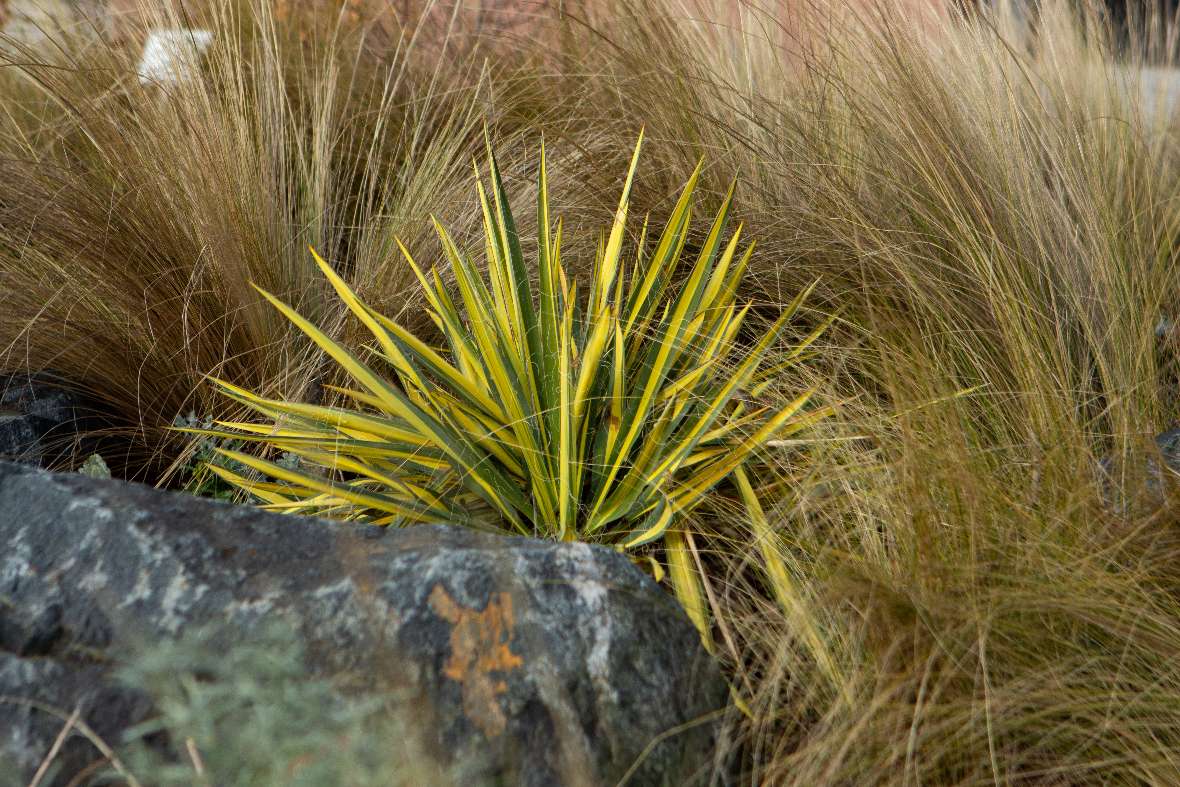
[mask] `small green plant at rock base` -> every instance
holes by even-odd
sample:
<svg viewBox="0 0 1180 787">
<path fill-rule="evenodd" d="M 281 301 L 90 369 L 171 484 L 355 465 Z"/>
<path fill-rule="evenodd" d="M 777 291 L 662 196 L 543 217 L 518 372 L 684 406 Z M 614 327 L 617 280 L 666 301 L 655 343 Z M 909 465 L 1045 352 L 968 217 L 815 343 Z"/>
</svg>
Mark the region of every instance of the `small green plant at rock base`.
<svg viewBox="0 0 1180 787">
<path fill-rule="evenodd" d="M 726 240 L 733 188 L 722 204 L 681 287 L 672 286 L 687 238 L 699 167 L 685 186 L 650 256 L 644 256 L 644 241 L 628 271 L 622 255 L 630 193 L 643 137 L 634 152 L 613 225 L 600 246 L 586 295 L 567 275 L 561 261 L 562 228 L 550 218 L 544 149 L 539 172 L 536 296 L 494 155 L 489 144 L 490 195 L 480 180 L 487 264 L 486 280 L 441 225 L 435 225 L 459 294 L 449 293 L 437 268 L 424 273 L 403 245 L 402 252 L 423 286 L 431 318 L 447 343 L 441 352 L 363 303 L 329 264 L 315 254 L 317 264 L 348 307 L 373 335 L 378 366 L 367 364 L 269 292 L 259 291 L 350 375 L 358 387 L 337 390 L 357 407 L 329 407 L 263 398 L 226 381 L 214 380 L 226 395 L 269 419 L 270 423 L 223 422 L 200 434 L 253 442 L 301 457 L 302 467 L 290 468 L 243 451 L 221 448 L 219 454 L 275 480 L 263 482 L 211 463 L 209 471 L 254 495 L 272 510 L 362 520 L 381 525 L 432 522 L 512 529 L 519 534 L 607 543 L 630 552 L 662 539 L 674 588 L 701 631 L 707 629 L 699 579 L 678 520 L 768 442 L 799 432 L 826 412 L 808 408 L 809 392 L 776 409 L 756 401 L 775 373 L 798 360 L 819 329 L 764 369 L 766 354 L 807 293 L 803 292 L 759 339 L 745 346 L 738 336 L 752 304 L 738 304 L 736 293 L 754 248 L 739 252 L 740 227 Z"/>
<path fill-rule="evenodd" d="M 249 469 L 239 463 L 227 459 L 218 453 L 219 441 L 199 433 L 215 426 L 212 419 L 198 417 L 194 412 L 174 418 L 172 426 L 178 430 L 197 434 L 189 448 L 189 458 L 180 469 L 183 490 L 193 495 L 231 501 L 239 489 L 211 471 L 211 466 L 218 465 L 237 474 L 250 473 Z M 243 444 L 237 441 L 224 447 L 241 448 Z"/>
<path fill-rule="evenodd" d="M 234 460 L 223 456 L 217 449 L 226 447 L 236 450 L 245 446 L 239 439 L 219 446 L 219 441 L 204 434 L 214 426 L 213 419 L 198 417 L 193 411 L 187 415 L 177 416 L 173 421 L 173 427 L 177 430 L 196 434 L 190 449 L 190 457 L 181 468 L 182 488 L 191 495 L 229 501 L 240 494 L 239 487 L 211 471 L 211 467 L 217 466 L 236 475 L 257 476 L 257 472 Z M 277 462 L 282 466 L 291 470 L 299 465 L 299 457 L 290 453 L 284 453 Z"/>
<path fill-rule="evenodd" d="M 101 479 L 109 479 L 112 477 L 110 469 L 100 454 L 94 453 L 86 458 L 78 470 L 79 474 L 92 478 Z"/>
</svg>

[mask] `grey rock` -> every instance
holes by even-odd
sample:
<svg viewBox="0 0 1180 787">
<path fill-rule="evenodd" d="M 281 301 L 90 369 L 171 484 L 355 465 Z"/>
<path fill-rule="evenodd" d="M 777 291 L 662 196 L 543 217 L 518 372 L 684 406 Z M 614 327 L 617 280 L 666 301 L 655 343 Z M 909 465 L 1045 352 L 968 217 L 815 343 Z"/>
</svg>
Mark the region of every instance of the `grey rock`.
<svg viewBox="0 0 1180 787">
<path fill-rule="evenodd" d="M 1154 438 L 1155 451 L 1144 458 L 1139 470 L 1143 475 L 1141 493 L 1135 500 L 1130 500 L 1120 492 L 1121 486 L 1118 480 L 1120 465 L 1110 456 L 1101 457 L 1098 461 L 1098 481 L 1106 507 L 1127 514 L 1132 510 L 1146 506 L 1149 510 L 1154 509 L 1164 502 L 1166 491 L 1176 480 L 1180 480 L 1180 428 L 1174 428 L 1161 433 Z"/>
<path fill-rule="evenodd" d="M 1175 428 L 1164 432 L 1158 435 L 1155 440 L 1165 466 L 1172 470 L 1180 472 L 1180 428 Z"/>
<path fill-rule="evenodd" d="M 367 692 L 386 686 L 407 699 L 397 708 L 443 770 L 465 784 L 615 784 L 644 755 L 627 784 L 688 785 L 712 768 L 713 713 L 725 705 L 727 686 L 677 603 L 620 554 L 603 548 L 487 534 L 439 526 L 394 530 L 288 517 L 128 484 L 0 462 L 0 670 L 0 693 L 70 712 L 76 707 L 97 734 L 112 742 L 153 712 L 148 698 L 115 682 L 111 672 L 140 646 L 217 622 L 225 625 L 229 648 L 269 622 L 284 621 L 300 634 L 311 674 L 337 677 Z M 31 775 L 63 723 L 35 706 L 0 702 L 0 758 L 15 762 L 15 771 Z M 65 781 L 99 756 L 82 738 L 71 738 L 60 758 Z"/>
<path fill-rule="evenodd" d="M 1146 468 L 1147 473 L 1146 490 L 1150 499 L 1157 502 L 1162 500 L 1170 479 L 1176 479 L 1180 473 L 1180 429 L 1172 429 L 1155 436 L 1155 446 L 1158 453 L 1158 459 L 1153 456 L 1148 457 Z"/>
<path fill-rule="evenodd" d="M 87 408 L 82 398 L 60 382 L 47 375 L 21 374 L 0 375 L 0 458 L 36 464 L 47 464 L 66 456 L 77 443 L 78 434 L 85 421 Z"/>
</svg>

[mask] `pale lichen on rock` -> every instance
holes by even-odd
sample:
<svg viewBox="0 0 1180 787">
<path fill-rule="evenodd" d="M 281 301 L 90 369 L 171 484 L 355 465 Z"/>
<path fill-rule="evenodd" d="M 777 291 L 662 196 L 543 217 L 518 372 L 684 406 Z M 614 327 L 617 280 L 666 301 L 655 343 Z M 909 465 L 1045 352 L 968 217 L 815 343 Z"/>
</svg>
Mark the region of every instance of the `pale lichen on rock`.
<svg viewBox="0 0 1180 787">
<path fill-rule="evenodd" d="M 65 709 L 80 708 L 85 722 L 112 741 L 153 712 L 143 693 L 116 683 L 112 673 L 133 651 L 218 622 L 225 649 L 247 641 L 266 623 L 283 620 L 297 632 L 306 650 L 309 674 L 337 677 L 341 685 L 369 693 L 388 689 L 403 698 L 390 709 L 421 735 L 421 746 L 456 783 L 612 785 L 643 756 L 629 784 L 685 784 L 710 768 L 714 728 L 708 720 L 726 702 L 726 683 L 676 602 L 619 553 L 606 549 L 431 526 L 394 530 L 283 516 L 122 483 L 0 463 L 0 538 L 7 548 L 0 560 L 0 692 Z M 61 720 L 28 707 L 0 706 L 0 758 L 15 761 L 16 772 L 32 773 L 61 728 Z M 64 772 L 76 773 L 99 756 L 83 739 L 72 737 L 60 757 Z"/>
</svg>

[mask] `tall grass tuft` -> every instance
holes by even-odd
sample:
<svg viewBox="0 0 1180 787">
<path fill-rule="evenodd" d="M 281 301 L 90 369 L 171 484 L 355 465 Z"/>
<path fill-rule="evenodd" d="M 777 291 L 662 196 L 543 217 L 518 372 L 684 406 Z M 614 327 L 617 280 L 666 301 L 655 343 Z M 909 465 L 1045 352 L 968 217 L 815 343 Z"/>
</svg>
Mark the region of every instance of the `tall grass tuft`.
<svg viewBox="0 0 1180 787">
<path fill-rule="evenodd" d="M 494 97 L 488 86 L 492 73 L 510 69 L 491 65 L 475 50 L 433 37 L 422 55 L 412 28 L 392 37 L 364 20 L 336 14 L 326 4 L 314 12 L 280 15 L 264 0 L 218 0 L 194 19 L 164 4 L 146 3 L 138 19 L 143 29 L 204 26 L 215 40 L 194 76 L 174 83 L 140 82 L 135 28 L 112 40 L 100 25 L 78 25 L 56 32 L 47 47 L 7 40 L 0 56 L 4 110 L 0 132 L 0 367 L 49 368 L 84 387 L 113 411 L 127 448 L 114 462 L 136 474 L 179 449 L 162 432 L 180 414 L 217 415 L 221 404 L 204 396 L 203 375 L 217 372 L 279 394 L 314 396 L 319 367 L 308 347 L 248 284 L 258 282 L 339 331 L 342 316 L 305 253 L 308 243 L 348 262 L 346 274 L 371 301 L 396 314 L 415 305 L 412 272 L 396 260 L 395 234 L 414 241 L 432 211 L 446 216 L 458 204 L 454 227 L 462 238 L 469 209 L 468 168 L 487 117 L 508 134 L 514 91 L 512 79 L 501 79 Z"/>
<path fill-rule="evenodd" d="M 735 715 L 749 783 L 1170 783 L 1175 781 L 1180 675 L 1171 656 L 1180 646 L 1176 514 L 1149 479 L 1153 435 L 1176 421 L 1174 354 L 1155 328 L 1176 313 L 1179 169 L 1172 105 L 1139 69 L 1144 47 L 1116 50 L 1100 9 L 1046 1 L 1031 15 L 1010 5 L 915 26 L 883 7 L 868 8 L 803 41 L 781 18 L 744 4 L 733 25 L 711 25 L 669 3 L 665 15 L 639 6 L 600 34 L 610 44 L 589 50 L 601 78 L 586 84 L 586 114 L 642 119 L 671 184 L 704 152 L 714 163 L 715 194 L 732 171 L 746 176 L 735 204 L 766 253 L 750 271 L 751 295 L 771 300 L 818 276 L 817 298 L 842 311 L 817 363 L 821 398 L 840 407 L 827 437 L 774 478 L 752 479 L 745 530 L 722 529 L 705 559 L 714 562 L 712 594 L 722 642 L 752 713 Z M 1107 456 L 1114 478 L 1100 478 L 1098 458 Z M 721 511 L 742 511 L 736 496 Z"/>
</svg>

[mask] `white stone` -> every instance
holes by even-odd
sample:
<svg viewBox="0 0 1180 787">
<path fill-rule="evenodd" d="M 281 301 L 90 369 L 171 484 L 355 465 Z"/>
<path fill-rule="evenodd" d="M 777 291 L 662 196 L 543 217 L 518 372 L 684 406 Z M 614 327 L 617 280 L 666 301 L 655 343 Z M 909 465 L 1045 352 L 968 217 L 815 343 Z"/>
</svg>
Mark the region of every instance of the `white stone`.
<svg viewBox="0 0 1180 787">
<path fill-rule="evenodd" d="M 213 36 L 211 31 L 198 29 L 155 30 L 148 35 L 138 69 L 140 82 L 144 84 L 176 84 L 189 78 L 195 73 L 202 55 L 212 42 Z"/>
</svg>

